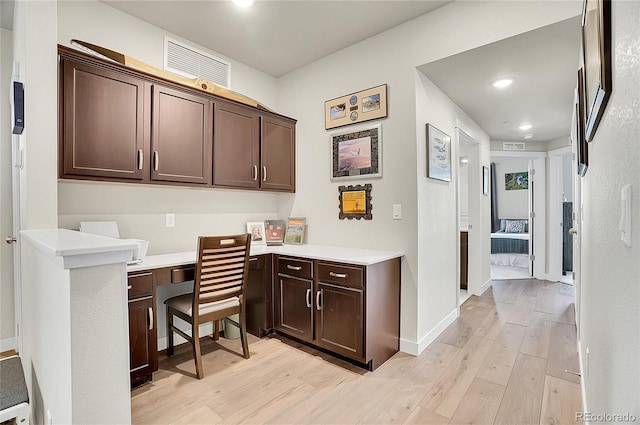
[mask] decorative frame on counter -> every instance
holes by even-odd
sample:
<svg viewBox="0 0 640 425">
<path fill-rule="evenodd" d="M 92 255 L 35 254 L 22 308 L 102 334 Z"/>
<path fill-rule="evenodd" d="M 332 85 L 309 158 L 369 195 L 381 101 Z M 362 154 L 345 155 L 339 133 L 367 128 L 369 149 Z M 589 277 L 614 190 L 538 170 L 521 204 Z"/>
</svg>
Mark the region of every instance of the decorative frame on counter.
<svg viewBox="0 0 640 425">
<path fill-rule="evenodd" d="M 304 243 L 304 236 L 306 228 L 306 217 L 289 217 L 286 222 L 286 227 L 284 241 L 285 244 L 294 244 L 299 245 Z"/>
<path fill-rule="evenodd" d="M 387 116 L 387 84 L 378 86 L 336 98 L 325 102 L 325 129 L 327 130 L 338 127 L 385 117 Z"/>
<path fill-rule="evenodd" d="M 251 245 L 266 245 L 265 226 L 264 220 L 259 222 L 247 222 L 246 227 L 247 233 L 251 234 Z"/>
<path fill-rule="evenodd" d="M 612 91 L 611 46 L 612 42 L 611 29 L 611 0 L 585 0 L 583 5 L 582 34 L 584 62 L 584 82 L 585 104 L 586 109 L 584 134 L 587 142 L 592 141 Z"/>
<path fill-rule="evenodd" d="M 382 177 L 382 147 L 381 124 L 331 135 L 332 151 L 331 180 L 353 179 L 366 177 L 367 178 Z"/>
<path fill-rule="evenodd" d="M 428 177 L 439 180 L 451 182 L 451 137 L 430 124 L 426 124 L 428 165 Z"/>
<path fill-rule="evenodd" d="M 372 184 L 367 184 L 363 185 L 338 186 L 339 194 L 339 219 L 359 219 L 372 220 L 372 195 L 371 197 Z"/>
</svg>

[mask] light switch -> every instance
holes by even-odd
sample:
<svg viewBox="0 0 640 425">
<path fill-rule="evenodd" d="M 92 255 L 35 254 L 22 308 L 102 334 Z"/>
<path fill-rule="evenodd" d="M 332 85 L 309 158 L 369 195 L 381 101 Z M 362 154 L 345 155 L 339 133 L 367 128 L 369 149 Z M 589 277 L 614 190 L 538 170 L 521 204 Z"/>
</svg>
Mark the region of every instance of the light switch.
<svg viewBox="0 0 640 425">
<path fill-rule="evenodd" d="M 631 185 L 625 185 L 621 190 L 621 213 L 619 226 L 619 230 L 621 233 L 621 240 L 629 247 L 631 247 L 631 224 L 632 213 L 631 209 L 632 205 L 631 192 Z"/>
<path fill-rule="evenodd" d="M 402 217 L 401 204 L 393 204 L 393 213 L 392 213 L 394 221 L 395 220 L 400 220 Z"/>
<path fill-rule="evenodd" d="M 166 227 L 175 227 L 175 214 L 173 213 L 167 213 L 166 216 Z"/>
</svg>

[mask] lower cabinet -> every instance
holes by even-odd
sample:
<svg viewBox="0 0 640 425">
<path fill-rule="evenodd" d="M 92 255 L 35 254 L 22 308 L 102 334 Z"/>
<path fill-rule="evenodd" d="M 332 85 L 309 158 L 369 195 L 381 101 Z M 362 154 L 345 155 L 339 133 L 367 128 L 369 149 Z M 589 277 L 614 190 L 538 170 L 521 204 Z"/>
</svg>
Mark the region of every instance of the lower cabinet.
<svg viewBox="0 0 640 425">
<path fill-rule="evenodd" d="M 158 371 L 157 336 L 153 274 L 149 273 L 128 275 L 128 299 L 130 366 L 130 376 L 132 386 L 152 380 L 152 372 Z"/>
<path fill-rule="evenodd" d="M 274 328 L 279 332 L 364 364 L 372 371 L 399 350 L 400 262 L 398 258 L 366 266 L 280 256 L 274 258 Z"/>
<path fill-rule="evenodd" d="M 266 254 L 257 256 L 250 257 L 248 279 L 246 291 L 245 295 L 246 299 L 246 312 L 247 332 L 259 337 L 263 337 L 272 332 L 273 328 L 273 318 L 272 287 L 271 283 L 272 275 L 272 254 Z"/>
</svg>

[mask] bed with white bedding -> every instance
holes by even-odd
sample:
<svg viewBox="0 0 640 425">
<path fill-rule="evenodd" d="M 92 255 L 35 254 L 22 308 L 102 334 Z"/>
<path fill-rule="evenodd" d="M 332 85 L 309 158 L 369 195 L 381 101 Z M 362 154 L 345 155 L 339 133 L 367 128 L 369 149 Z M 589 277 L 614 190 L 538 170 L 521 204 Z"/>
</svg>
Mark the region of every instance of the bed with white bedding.
<svg viewBox="0 0 640 425">
<path fill-rule="evenodd" d="M 523 219 L 502 219 L 500 230 L 491 234 L 491 264 L 498 265 L 504 265 L 522 267 L 529 267 L 529 244 L 528 221 Z"/>
</svg>

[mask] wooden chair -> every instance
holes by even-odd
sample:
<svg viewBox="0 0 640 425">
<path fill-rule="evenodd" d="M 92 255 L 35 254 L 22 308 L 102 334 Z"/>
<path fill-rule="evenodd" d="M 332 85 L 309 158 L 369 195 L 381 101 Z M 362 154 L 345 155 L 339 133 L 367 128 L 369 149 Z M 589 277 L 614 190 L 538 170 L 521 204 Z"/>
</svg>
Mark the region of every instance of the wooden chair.
<svg viewBox="0 0 640 425">
<path fill-rule="evenodd" d="M 249 357 L 246 330 L 246 314 L 244 294 L 247 280 L 251 237 L 247 234 L 217 237 L 209 236 L 201 236 L 198 240 L 198 252 L 193 293 L 186 294 L 170 298 L 165 301 L 167 308 L 167 333 L 168 338 L 167 355 L 170 356 L 174 354 L 173 332 L 178 333 L 192 344 L 197 377 L 200 379 L 204 378 L 199 337 L 199 324 L 211 321 L 215 324 L 214 338 L 217 338 L 218 320 L 238 313 L 240 323 L 227 319 L 240 328 L 240 334 L 244 359 Z M 174 315 L 190 323 L 192 332 L 191 337 L 173 325 Z"/>
</svg>

